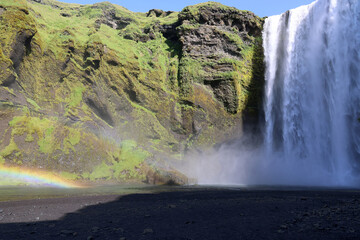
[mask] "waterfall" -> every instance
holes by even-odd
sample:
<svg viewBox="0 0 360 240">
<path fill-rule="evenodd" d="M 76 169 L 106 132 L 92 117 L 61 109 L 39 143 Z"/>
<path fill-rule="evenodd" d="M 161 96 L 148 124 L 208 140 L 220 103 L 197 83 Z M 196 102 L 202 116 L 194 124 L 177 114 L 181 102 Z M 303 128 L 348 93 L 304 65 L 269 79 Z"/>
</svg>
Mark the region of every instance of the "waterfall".
<svg viewBox="0 0 360 240">
<path fill-rule="evenodd" d="M 267 18 L 265 24 L 263 33 L 266 69 L 265 106 L 265 118 L 266 122 L 263 158 L 268 158 L 257 162 L 258 172 L 259 177 L 253 182 L 260 182 L 307 185 L 359 185 L 360 181 L 355 176 L 359 176 L 360 162 L 360 0 L 319 0 L 311 4 L 294 9 L 280 15 Z"/>
<path fill-rule="evenodd" d="M 209 154 L 190 156 L 190 163 L 187 168 L 189 175 L 197 178 L 200 184 L 282 185 L 360 187 L 360 0 L 317 0 L 311 4 L 291 10 L 281 15 L 266 18 L 263 33 L 263 41 L 266 69 L 265 77 L 266 81 L 264 103 L 265 121 L 263 146 L 258 147 L 251 142 L 252 136 L 244 136 L 239 141 L 223 145 Z"/>
</svg>

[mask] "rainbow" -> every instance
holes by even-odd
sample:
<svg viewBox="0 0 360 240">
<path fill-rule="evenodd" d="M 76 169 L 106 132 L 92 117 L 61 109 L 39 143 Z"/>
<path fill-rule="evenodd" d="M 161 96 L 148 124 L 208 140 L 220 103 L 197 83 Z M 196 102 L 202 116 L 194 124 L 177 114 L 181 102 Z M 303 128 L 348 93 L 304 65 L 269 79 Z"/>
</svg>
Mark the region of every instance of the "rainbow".
<svg viewBox="0 0 360 240">
<path fill-rule="evenodd" d="M 79 188 L 83 186 L 67 180 L 58 176 L 53 173 L 40 170 L 36 169 L 30 169 L 15 167 L 8 167 L 0 165 L 0 186 L 9 185 L 17 185 L 40 186 L 61 188 Z"/>
</svg>

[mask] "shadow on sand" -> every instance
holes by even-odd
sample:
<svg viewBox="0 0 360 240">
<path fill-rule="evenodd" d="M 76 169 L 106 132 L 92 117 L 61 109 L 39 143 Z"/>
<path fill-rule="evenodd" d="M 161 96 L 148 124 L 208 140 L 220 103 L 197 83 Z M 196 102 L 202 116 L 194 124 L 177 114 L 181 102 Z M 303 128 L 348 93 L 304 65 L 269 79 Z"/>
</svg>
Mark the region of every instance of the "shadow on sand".
<svg viewBox="0 0 360 240">
<path fill-rule="evenodd" d="M 126 239 L 130 240 L 145 239 L 242 239 L 357 239 L 360 235 L 360 192 L 355 190 L 268 190 L 209 188 L 183 188 L 175 191 L 145 194 L 133 194 L 115 197 L 113 201 L 98 204 L 85 207 L 75 212 L 67 214 L 58 220 L 0 224 L 0 239 Z M 57 206 L 49 204 L 56 199 L 49 199 L 37 205 L 35 200 L 22 201 L 24 204 L 36 211 L 52 206 L 53 211 L 58 211 Z M 71 197 L 57 200 L 59 204 L 86 203 L 92 199 L 91 195 L 78 198 Z M 0 213 L 6 213 L 7 209 L 0 204 Z M 22 214 L 13 209 L 13 214 Z"/>
</svg>

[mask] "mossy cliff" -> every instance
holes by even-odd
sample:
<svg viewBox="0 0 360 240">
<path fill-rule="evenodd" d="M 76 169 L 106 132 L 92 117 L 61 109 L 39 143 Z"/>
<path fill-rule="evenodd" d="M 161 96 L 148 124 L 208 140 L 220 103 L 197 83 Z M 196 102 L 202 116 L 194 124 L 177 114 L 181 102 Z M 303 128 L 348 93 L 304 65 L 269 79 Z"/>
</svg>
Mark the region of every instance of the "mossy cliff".
<svg viewBox="0 0 360 240">
<path fill-rule="evenodd" d="M 211 147 L 215 144 L 241 136 L 244 119 L 257 119 L 263 82 L 263 57 L 261 38 L 262 20 L 251 13 L 211 2 L 188 7 L 179 13 L 152 10 L 147 13 L 134 13 L 122 7 L 105 2 L 92 5 L 67 4 L 51 0 L 0 0 L 0 164 L 41 168 L 57 172 L 70 179 L 91 180 L 146 181 L 156 183 L 171 180 L 185 184 L 186 178 L 171 168 L 170 161 L 180 161 L 186 151 Z"/>
</svg>

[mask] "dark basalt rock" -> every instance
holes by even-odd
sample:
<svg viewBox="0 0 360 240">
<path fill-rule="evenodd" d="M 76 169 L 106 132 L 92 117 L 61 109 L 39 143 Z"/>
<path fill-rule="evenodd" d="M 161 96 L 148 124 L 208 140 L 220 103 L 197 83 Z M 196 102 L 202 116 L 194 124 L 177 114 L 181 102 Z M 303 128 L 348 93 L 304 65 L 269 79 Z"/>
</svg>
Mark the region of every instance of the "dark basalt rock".
<svg viewBox="0 0 360 240">
<path fill-rule="evenodd" d="M 179 34 L 177 28 L 180 24 L 180 22 L 176 22 L 176 23 L 169 25 L 159 25 L 158 27 L 159 31 L 163 34 L 164 37 L 173 42 L 179 42 Z"/>
<path fill-rule="evenodd" d="M 166 17 L 175 12 L 173 11 L 165 11 L 158 9 L 152 9 L 147 13 L 147 17 L 151 17 L 155 16 L 156 17 Z"/>
<path fill-rule="evenodd" d="M 66 17 L 71 17 L 71 14 L 65 13 L 61 13 L 61 16 Z"/>
<path fill-rule="evenodd" d="M 23 59 L 25 55 L 29 55 L 31 52 L 31 41 L 35 34 L 36 33 L 30 30 L 23 30 L 25 31 L 20 31 L 17 35 L 17 36 L 12 48 L 13 50 L 10 56 L 11 61 L 12 60 L 15 71 L 18 72 L 18 70 Z"/>
<path fill-rule="evenodd" d="M 95 70 L 97 70 L 100 66 L 101 59 L 104 53 L 104 46 L 100 43 L 94 43 L 90 45 L 89 45 L 86 47 L 83 59 L 85 64 L 84 63 L 84 67 L 85 69 L 90 66 L 91 67 Z"/>
<path fill-rule="evenodd" d="M 112 118 L 110 113 L 109 113 L 107 108 L 105 104 L 102 103 L 98 100 L 87 98 L 85 101 L 88 106 L 93 110 L 96 115 L 97 115 L 111 126 L 114 126 L 114 122 Z"/>
<path fill-rule="evenodd" d="M 114 29 L 116 29 L 118 30 L 126 28 L 133 20 L 130 18 L 123 17 L 119 16 L 116 15 L 116 11 L 110 4 L 110 7 L 103 9 L 103 17 L 97 20 L 96 19 L 97 28 L 101 27 L 100 26 L 100 24 L 104 24 Z M 96 8 L 96 6 L 93 7 Z"/>
<path fill-rule="evenodd" d="M 191 11 L 191 7 L 187 7 L 180 13 L 179 18 L 180 21 L 189 21 L 196 22 L 200 24 L 210 25 L 215 26 L 233 27 L 237 28 L 241 32 L 245 32 L 251 36 L 257 36 L 261 35 L 261 30 L 263 29 L 259 25 L 259 19 L 256 15 L 251 12 L 247 11 L 243 11 L 233 8 L 228 7 L 226 8 L 219 7 L 217 4 L 213 4 L 209 3 L 209 4 L 199 8 L 199 12 L 195 14 Z"/>
<path fill-rule="evenodd" d="M 211 79 L 210 81 L 205 79 L 204 83 L 205 85 L 209 85 L 212 89 L 213 92 L 218 100 L 222 102 L 227 110 L 232 113 L 236 113 L 237 107 L 236 97 L 236 93 L 233 81 L 229 81 L 222 79 L 218 80 Z"/>
<path fill-rule="evenodd" d="M 202 71 L 209 73 L 197 80 L 204 84 L 210 86 L 215 96 L 223 105 L 229 113 L 235 114 L 244 107 L 239 105 L 239 98 L 236 85 L 243 80 L 239 79 L 229 79 L 229 75 L 223 74 L 238 71 L 232 63 L 226 63 L 218 62 L 222 59 L 232 59 L 235 61 L 244 61 L 245 56 L 241 49 L 250 46 L 254 46 L 256 38 L 261 38 L 263 20 L 259 18 L 252 13 L 247 11 L 242 11 L 215 3 L 210 2 L 205 4 L 186 7 L 179 15 L 180 28 L 178 26 L 178 34 L 182 47 L 182 55 L 202 65 Z M 183 82 L 188 82 L 192 80 L 184 78 Z"/>
</svg>

